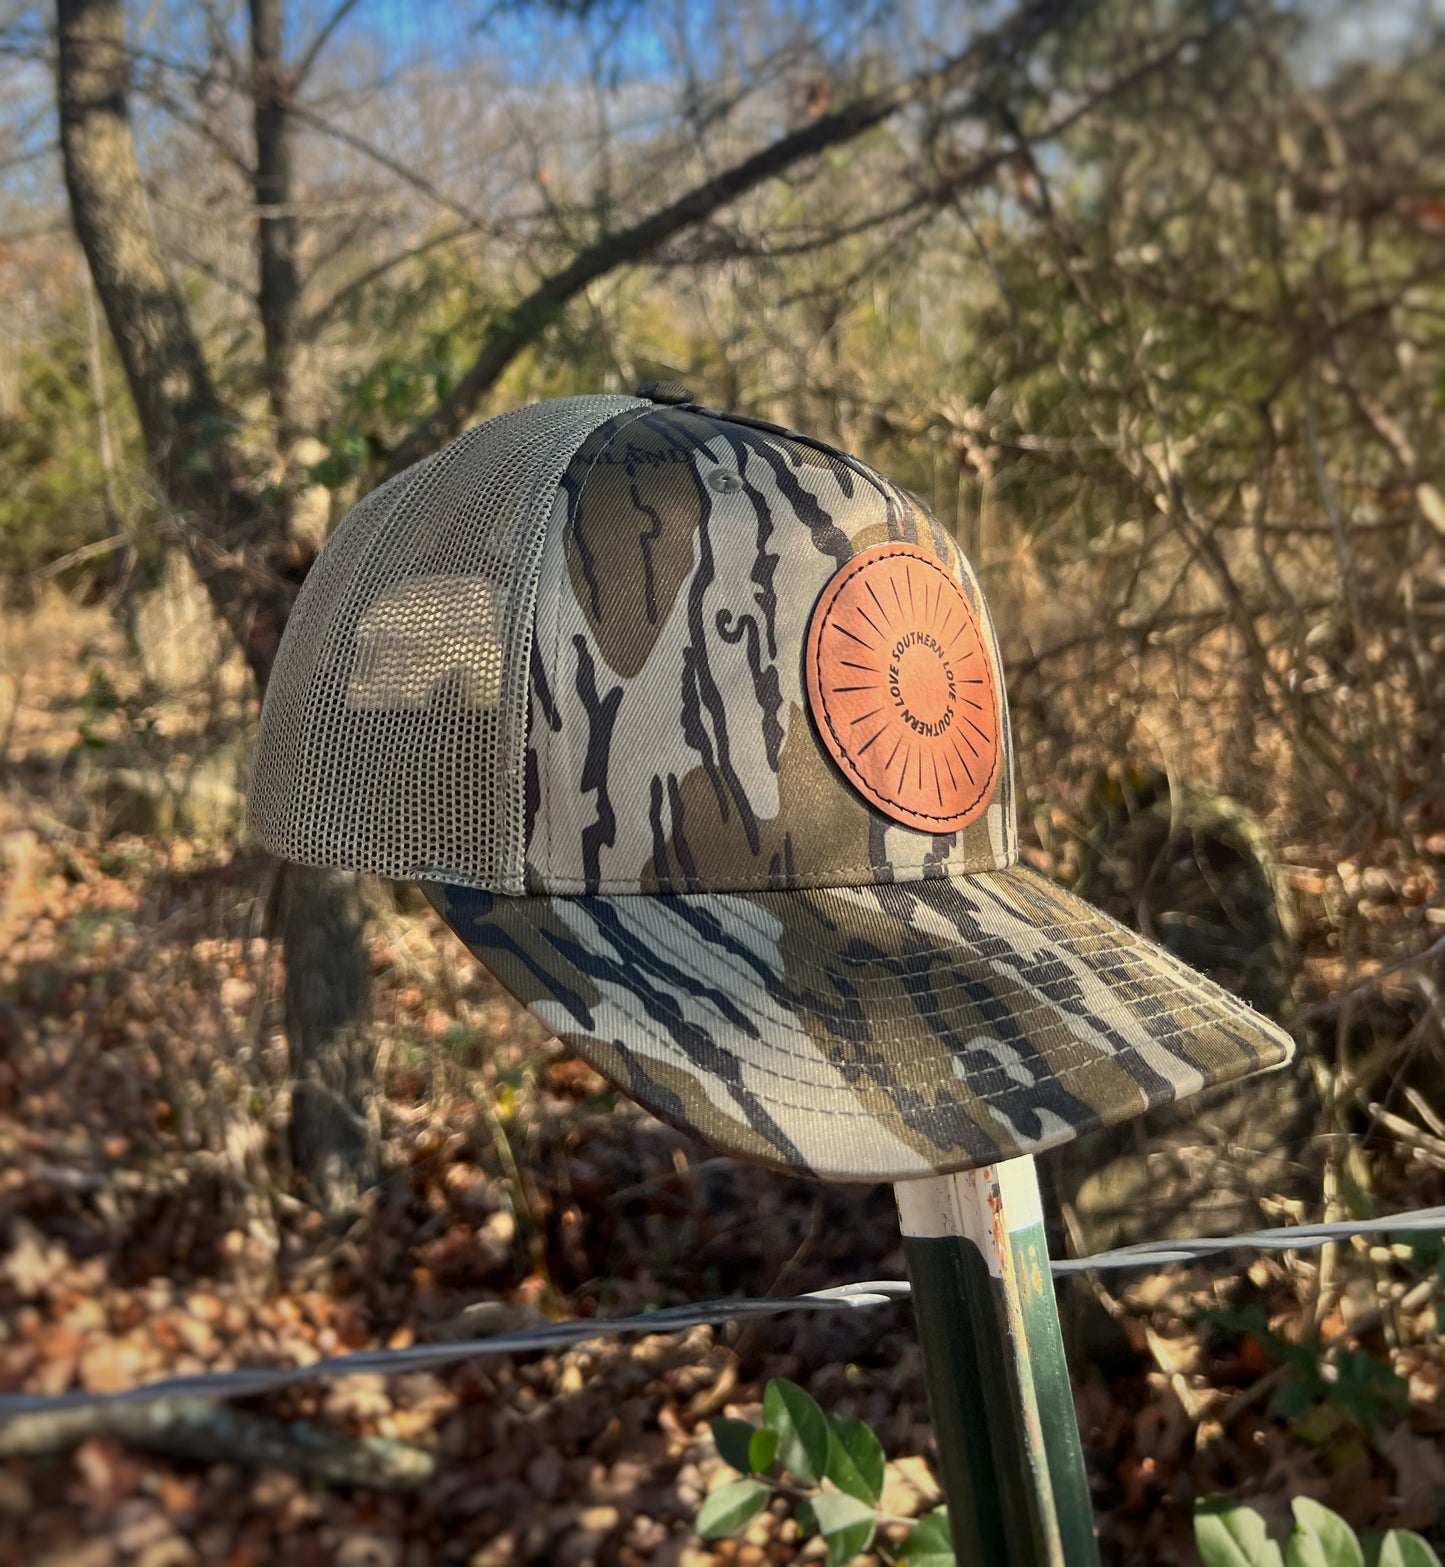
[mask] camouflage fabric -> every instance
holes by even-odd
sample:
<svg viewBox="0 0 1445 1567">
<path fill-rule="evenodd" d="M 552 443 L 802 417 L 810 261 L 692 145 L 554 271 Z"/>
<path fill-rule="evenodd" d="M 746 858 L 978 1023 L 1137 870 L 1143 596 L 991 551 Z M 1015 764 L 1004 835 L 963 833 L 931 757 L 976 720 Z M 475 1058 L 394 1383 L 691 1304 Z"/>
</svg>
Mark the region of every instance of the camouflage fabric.
<svg viewBox="0 0 1445 1567">
<path fill-rule="evenodd" d="M 989 625 L 977 579 L 956 545 L 915 498 L 862 464 L 797 437 L 684 409 L 654 409 L 617 415 L 585 441 L 565 476 L 547 536 L 537 590 L 528 748 L 527 891 L 558 894 L 710 891 L 843 885 L 1005 868 L 1017 860 L 1012 763 L 1008 748 L 982 819 L 957 834 L 933 835 L 893 823 L 845 783 L 809 716 L 801 655 L 814 605 L 838 570 L 870 546 L 901 540 L 929 551 L 962 588 L 984 627 Z M 1003 692 L 1002 673 L 990 628 L 994 689 Z"/>
<path fill-rule="evenodd" d="M 837 1180 L 893 1180 L 971 1167 L 1050 1147 L 1288 1056 L 1289 1037 L 1176 959 L 1025 867 L 1010 871 L 848 888 L 667 897 L 511 899 L 425 883 L 433 903 L 478 957 L 564 1041 L 653 1113 L 737 1157 Z"/>
<path fill-rule="evenodd" d="M 508 988 L 579 1054 L 658 1116 L 741 1158 L 830 1179 L 896 1180 L 963 1169 L 1050 1146 L 1290 1057 L 1289 1036 L 1167 953 L 1018 864 L 1011 750 L 998 645 L 973 568 L 919 501 L 864 465 L 794 433 L 698 409 L 600 400 L 559 480 L 540 487 L 535 583 L 519 580 L 513 556 L 504 593 L 477 563 L 445 574 L 420 550 L 415 570 L 368 589 L 324 641 L 353 726 L 386 708 L 397 776 L 416 779 L 415 813 L 442 826 L 352 858 L 380 869 L 404 853 L 440 913 Z M 440 713 L 522 698 L 510 671 L 526 657 L 525 743 L 473 773 L 447 762 Z M 522 799 L 516 858 L 477 875 L 454 834 L 491 799 Z M 895 723 L 898 776 L 854 766 L 873 739 L 862 721 Z M 862 616 L 879 636 L 856 660 L 839 637 L 869 636 L 861 621 L 826 620 L 833 604 Z M 445 680 L 414 670 L 412 652 L 437 638 L 444 625 L 446 649 L 428 655 Z M 829 683 L 821 678 L 822 628 L 836 639 Z M 854 679 L 875 681 L 884 717 L 860 696 Z M 909 691 L 928 689 L 941 707 L 913 713 Z M 481 792 L 479 806 L 450 798 L 456 779 Z M 422 480 L 407 492 L 412 514 L 428 513 Z M 835 725 L 828 694 L 859 712 Z M 459 646 L 455 626 L 474 626 L 475 651 Z M 289 735 L 269 742 L 276 753 L 307 748 Z M 933 672 L 906 688 L 913 658 Z M 944 783 L 955 783 L 962 809 L 947 808 Z M 949 833 L 908 824 L 963 822 Z M 530 643 L 514 630 L 526 604 Z"/>
</svg>

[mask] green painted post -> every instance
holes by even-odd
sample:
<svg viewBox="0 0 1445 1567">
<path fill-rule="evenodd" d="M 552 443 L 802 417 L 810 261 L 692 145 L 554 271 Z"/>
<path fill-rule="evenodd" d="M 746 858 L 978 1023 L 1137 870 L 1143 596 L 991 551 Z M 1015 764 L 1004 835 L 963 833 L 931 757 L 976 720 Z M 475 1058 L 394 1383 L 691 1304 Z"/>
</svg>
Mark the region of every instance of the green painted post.
<svg viewBox="0 0 1445 1567">
<path fill-rule="evenodd" d="M 1092 1511 L 1049 1268 L 1034 1160 L 1024 1157 L 958 1175 L 898 1183 L 895 1187 L 956 1558 L 961 1567 L 1100 1567 Z"/>
</svg>

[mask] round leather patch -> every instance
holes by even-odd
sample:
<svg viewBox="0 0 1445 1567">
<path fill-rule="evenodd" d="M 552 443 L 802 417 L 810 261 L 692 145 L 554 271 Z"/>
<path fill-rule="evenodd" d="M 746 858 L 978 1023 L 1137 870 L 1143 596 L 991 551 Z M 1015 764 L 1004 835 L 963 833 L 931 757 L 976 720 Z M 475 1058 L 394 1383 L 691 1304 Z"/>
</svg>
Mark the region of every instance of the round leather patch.
<svg viewBox="0 0 1445 1567">
<path fill-rule="evenodd" d="M 848 562 L 827 585 L 813 613 L 806 650 L 806 684 L 812 713 L 823 741 L 851 784 L 880 811 L 909 826 L 941 835 L 963 828 L 980 817 L 992 793 L 1001 746 L 999 705 L 988 650 L 973 610 L 960 585 L 931 553 L 907 543 L 888 543 L 865 550 Z"/>
</svg>

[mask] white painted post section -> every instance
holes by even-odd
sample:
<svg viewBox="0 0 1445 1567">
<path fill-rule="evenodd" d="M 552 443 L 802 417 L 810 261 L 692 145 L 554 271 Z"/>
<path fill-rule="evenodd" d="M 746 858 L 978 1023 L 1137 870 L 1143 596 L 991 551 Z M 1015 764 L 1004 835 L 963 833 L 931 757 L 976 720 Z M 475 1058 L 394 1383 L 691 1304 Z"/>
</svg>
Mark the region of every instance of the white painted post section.
<svg viewBox="0 0 1445 1567">
<path fill-rule="evenodd" d="M 1098 1555 L 1077 1427 L 1059 1333 L 1034 1159 L 1023 1157 L 955 1175 L 898 1183 L 895 1188 L 955 1548 L 959 1562 L 990 1567 L 1097 1567 Z"/>
</svg>

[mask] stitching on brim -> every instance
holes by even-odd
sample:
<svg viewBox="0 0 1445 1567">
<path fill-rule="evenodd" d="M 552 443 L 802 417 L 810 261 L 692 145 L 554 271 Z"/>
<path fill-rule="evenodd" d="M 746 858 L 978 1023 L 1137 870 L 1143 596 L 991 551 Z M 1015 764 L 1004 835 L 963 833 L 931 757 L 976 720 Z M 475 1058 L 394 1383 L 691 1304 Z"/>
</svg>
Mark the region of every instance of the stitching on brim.
<svg viewBox="0 0 1445 1567">
<path fill-rule="evenodd" d="M 922 1028 L 918 1035 L 912 1037 L 894 1036 L 890 1039 L 868 1041 L 883 1046 L 891 1044 L 902 1048 L 918 1039 L 930 1037 L 937 1040 L 947 1054 L 952 1054 L 939 1036 L 938 1030 L 929 1026 L 930 1017 L 942 1020 L 969 1012 L 977 1013 L 976 1004 L 962 1000 L 958 1006 L 937 1008 L 931 1013 L 914 1012 Z M 1036 997 L 1025 1011 L 1009 1011 L 1013 1019 L 1019 1020 L 1034 1012 L 1044 1012 L 1061 1021 L 1066 1030 L 1080 1046 L 1088 1044 L 1072 1025 L 1076 1020 L 1066 1011 L 1046 998 L 1040 999 Z M 1192 1024 L 1174 1025 L 1164 1038 L 1153 1037 L 1153 1042 L 1170 1054 L 1183 1061 L 1170 1047 L 1170 1041 L 1198 1031 L 1203 1022 L 1202 1018 Z M 1124 1004 L 1120 1007 L 1094 1013 L 1103 1023 L 1113 1019 L 1138 1025 L 1144 1021 Z M 674 959 L 684 960 L 690 955 L 674 941 L 666 941 L 656 929 L 644 933 Z M 793 1059 L 808 1060 L 823 1054 L 818 1048 L 806 1053 L 789 1050 L 786 1046 L 774 1044 L 770 1047 Z M 1050 1069 L 1043 1078 L 1035 1082 L 1049 1082 L 1059 1077 L 1064 1069 L 1057 1071 Z M 1109 1049 L 1102 1055 L 1096 1055 L 1094 1060 L 1119 1058 L 1120 1052 Z M 777 1009 L 798 1016 L 798 1010 L 776 1002 Z M 1019 982 L 1026 990 L 1034 988 L 1026 978 L 1015 975 Z M 798 1027 L 795 1032 L 810 1038 L 805 1028 Z M 879 976 L 888 979 L 893 988 L 898 982 L 890 976 Z M 739 965 L 739 972 L 747 973 L 746 965 Z M 1196 1001 L 1191 1003 L 1195 1010 L 1200 1010 L 1200 1004 Z M 802 1081 L 783 1076 L 785 1081 Z M 686 963 L 680 961 L 678 966 L 687 967 Z M 680 931 L 681 927 L 674 926 L 670 928 Z M 826 1027 L 824 1020 L 820 1017 L 819 1021 Z M 754 1017 L 762 1015 L 754 1011 Z"/>
</svg>

